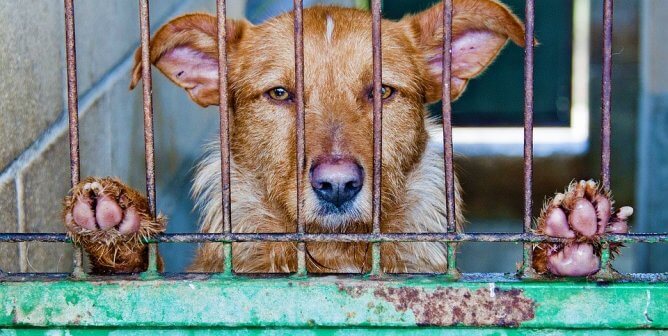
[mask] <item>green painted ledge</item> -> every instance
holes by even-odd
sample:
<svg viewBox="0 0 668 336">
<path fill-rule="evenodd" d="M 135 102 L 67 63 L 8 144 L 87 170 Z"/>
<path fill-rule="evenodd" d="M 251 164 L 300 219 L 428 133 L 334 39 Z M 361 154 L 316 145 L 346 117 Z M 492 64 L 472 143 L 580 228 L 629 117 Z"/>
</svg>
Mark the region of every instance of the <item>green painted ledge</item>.
<svg viewBox="0 0 668 336">
<path fill-rule="evenodd" d="M 191 275 L 186 277 L 168 277 L 152 280 L 109 278 L 91 278 L 85 281 L 75 281 L 64 279 L 49 280 L 32 278 L 17 281 L 8 278 L 0 282 L 0 335 L 25 335 L 46 334 L 61 335 L 130 333 L 171 334 L 205 335 L 209 333 L 292 334 L 390 334 L 409 331 L 413 334 L 486 334 L 549 334 L 560 329 L 589 329 L 588 334 L 638 334 L 642 329 L 644 334 L 652 334 L 668 327 L 668 283 L 636 280 L 618 283 L 570 282 L 523 282 L 504 275 L 467 276 L 463 281 L 451 282 L 435 277 L 399 277 L 381 280 L 370 280 L 357 277 L 265 278 L 236 277 L 232 278 Z"/>
</svg>

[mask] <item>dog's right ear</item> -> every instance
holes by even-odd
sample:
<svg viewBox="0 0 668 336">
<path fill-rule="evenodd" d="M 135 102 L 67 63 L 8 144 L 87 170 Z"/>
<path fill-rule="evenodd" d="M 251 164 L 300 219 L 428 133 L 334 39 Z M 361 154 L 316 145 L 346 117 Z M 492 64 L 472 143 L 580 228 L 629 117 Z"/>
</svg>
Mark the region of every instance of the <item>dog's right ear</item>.
<svg viewBox="0 0 668 336">
<path fill-rule="evenodd" d="M 175 18 L 161 27 L 155 34 L 150 43 L 150 60 L 157 68 L 173 82 L 186 90 L 193 101 L 203 107 L 219 104 L 218 79 L 218 66 L 217 17 L 208 14 L 194 13 Z M 252 26 L 249 22 L 242 20 L 227 20 L 227 47 L 228 51 L 235 47 L 242 38 L 247 29 Z M 141 79 L 142 68 L 141 59 L 141 48 L 135 52 L 135 58 L 130 89 L 134 88 Z"/>
</svg>

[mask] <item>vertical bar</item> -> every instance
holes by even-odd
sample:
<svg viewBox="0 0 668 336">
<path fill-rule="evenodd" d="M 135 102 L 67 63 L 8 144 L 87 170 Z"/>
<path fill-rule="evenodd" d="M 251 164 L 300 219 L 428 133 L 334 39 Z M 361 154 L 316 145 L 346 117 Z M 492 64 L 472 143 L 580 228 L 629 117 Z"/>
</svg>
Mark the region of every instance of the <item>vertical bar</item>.
<svg viewBox="0 0 668 336">
<path fill-rule="evenodd" d="M 382 172 L 382 62 L 381 39 L 381 0 L 371 0 L 372 14 L 372 33 L 373 55 L 373 184 L 372 199 L 373 233 L 377 234 L 381 232 L 380 221 L 381 223 L 381 194 Z M 381 266 L 380 243 L 374 242 L 372 245 L 372 264 L 371 275 L 376 276 L 381 275 Z"/>
<path fill-rule="evenodd" d="M 612 58 L 612 34 L 613 0 L 604 0 L 603 19 L 603 63 L 601 109 L 601 181 L 606 191 L 610 191 L 610 170 L 611 148 L 611 112 Z"/>
<path fill-rule="evenodd" d="M 603 7 L 603 54 L 602 77 L 601 114 L 601 181 L 605 192 L 610 191 L 611 186 L 610 175 L 611 145 L 611 108 L 612 64 L 612 35 L 613 13 L 613 0 L 604 0 Z M 601 267 L 595 278 L 608 280 L 616 278 L 620 276 L 611 266 L 609 243 L 604 242 L 601 253 Z"/>
<path fill-rule="evenodd" d="M 149 10 L 149 0 L 139 0 L 140 14 L 141 46 L 142 79 L 143 91 L 144 134 L 145 146 L 146 176 L 146 187 L 150 213 L 153 219 L 156 215 L 155 178 L 154 143 L 153 108 L 152 101 L 152 83 L 150 53 L 150 33 Z M 149 261 L 157 259 L 157 247 L 149 245 Z M 149 262 L 149 267 L 146 272 L 152 273 L 157 272 L 156 262 Z"/>
<path fill-rule="evenodd" d="M 75 36 L 74 0 L 64 0 L 65 22 L 66 48 L 67 72 L 68 105 L 69 127 L 70 157 L 71 186 L 74 187 L 79 183 L 80 179 L 79 129 L 78 122 L 78 97 Z M 81 247 L 75 245 L 73 261 L 73 277 L 78 278 L 84 276 L 83 265 L 83 252 Z"/>
<path fill-rule="evenodd" d="M 229 116 L 228 107 L 227 80 L 226 27 L 226 0 L 217 0 L 218 51 L 219 99 L 220 127 L 221 175 L 223 215 L 223 232 L 227 234 L 231 232 L 231 205 L 230 172 Z M 223 273 L 228 275 L 232 273 L 232 264 L 231 243 L 224 243 L 224 266 Z"/>
<path fill-rule="evenodd" d="M 70 152 L 70 160 L 71 182 L 72 187 L 78 184 L 80 179 L 79 146 L 78 113 L 78 93 L 77 78 L 76 55 L 75 35 L 74 8 L 73 0 L 65 0 L 64 3 L 65 8 L 66 42 L 67 76 L 69 128 Z"/>
<path fill-rule="evenodd" d="M 294 0 L 294 29 L 295 63 L 296 114 L 297 158 L 297 231 L 302 235 L 305 231 L 305 226 L 302 213 L 303 177 L 305 162 L 305 123 L 304 90 L 304 65 L 303 32 L 303 5 L 302 0 Z M 302 276 L 306 275 L 306 257 L 305 252 L 306 248 L 305 243 L 300 241 L 298 244 L 298 266 L 297 275 Z"/>
<path fill-rule="evenodd" d="M 444 158 L 445 176 L 446 203 L 447 211 L 447 231 L 451 233 L 456 231 L 455 204 L 455 195 L 453 157 L 451 90 L 452 41 L 453 0 L 444 0 L 443 30 L 443 51 L 442 88 L 442 105 L 443 127 Z M 455 249 L 456 244 L 452 243 L 448 243 L 448 254 L 447 273 L 454 276 L 457 274 Z"/>
<path fill-rule="evenodd" d="M 532 196 L 533 170 L 533 124 L 534 102 L 534 45 L 535 13 L 534 0 L 526 0 L 525 15 L 526 19 L 525 36 L 525 56 L 524 75 L 525 79 L 524 84 L 525 95 L 524 116 L 524 222 L 523 232 L 528 233 L 532 231 L 532 211 L 533 207 Z M 523 266 L 522 273 L 526 276 L 533 275 L 532 262 L 532 244 L 524 243 Z"/>
</svg>

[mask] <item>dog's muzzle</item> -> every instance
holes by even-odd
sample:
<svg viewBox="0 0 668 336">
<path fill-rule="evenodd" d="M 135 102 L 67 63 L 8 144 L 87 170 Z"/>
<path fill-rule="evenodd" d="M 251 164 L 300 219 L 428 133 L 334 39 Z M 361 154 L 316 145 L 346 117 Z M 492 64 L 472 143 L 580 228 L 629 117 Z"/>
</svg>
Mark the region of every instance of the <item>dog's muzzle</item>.
<svg viewBox="0 0 668 336">
<path fill-rule="evenodd" d="M 310 181 L 313 190 L 322 204 L 327 208 L 334 208 L 339 210 L 344 210 L 346 206 L 352 203 L 362 188 L 364 179 L 364 170 L 357 162 L 349 158 L 331 157 L 326 157 L 320 159 L 313 163 L 310 172 Z"/>
</svg>

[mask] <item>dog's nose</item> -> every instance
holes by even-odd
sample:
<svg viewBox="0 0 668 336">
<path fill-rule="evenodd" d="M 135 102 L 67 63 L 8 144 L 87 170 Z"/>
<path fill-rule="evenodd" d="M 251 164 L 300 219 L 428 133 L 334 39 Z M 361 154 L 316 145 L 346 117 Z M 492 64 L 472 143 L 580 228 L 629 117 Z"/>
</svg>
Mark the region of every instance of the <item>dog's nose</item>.
<svg viewBox="0 0 668 336">
<path fill-rule="evenodd" d="M 361 189 L 363 184 L 364 174 L 363 168 L 353 160 L 345 158 L 326 158 L 315 163 L 311 168 L 310 177 L 312 188 L 320 199 L 339 207 L 346 202 L 355 198 Z"/>
</svg>

